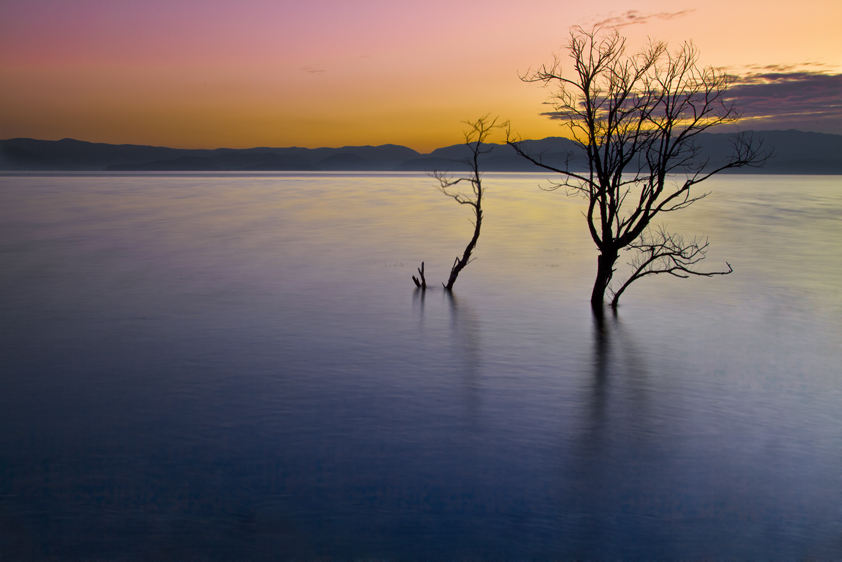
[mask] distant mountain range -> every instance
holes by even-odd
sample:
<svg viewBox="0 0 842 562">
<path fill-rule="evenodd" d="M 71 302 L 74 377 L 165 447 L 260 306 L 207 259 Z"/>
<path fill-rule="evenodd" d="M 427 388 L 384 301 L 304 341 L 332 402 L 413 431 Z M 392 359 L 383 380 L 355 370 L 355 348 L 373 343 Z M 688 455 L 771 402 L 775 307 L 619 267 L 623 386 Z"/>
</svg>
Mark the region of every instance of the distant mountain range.
<svg viewBox="0 0 842 562">
<path fill-rule="evenodd" d="M 468 168 L 463 161 L 469 153 L 465 144 L 440 148 L 428 154 L 422 154 L 404 146 L 392 145 L 310 149 L 298 147 L 200 150 L 145 146 L 92 143 L 70 139 L 51 141 L 18 138 L 0 141 L 0 171 L 241 171 L 460 171 Z M 842 174 L 842 135 L 836 135 L 789 130 L 785 131 L 757 131 L 752 134 L 775 152 L 763 167 L 734 170 L 738 173 L 791 174 Z M 580 148 L 571 140 L 559 137 L 524 142 L 532 153 L 541 154 L 544 162 L 562 168 L 567 160 L 572 169 L 586 169 L 586 161 Z M 482 159 L 482 169 L 488 171 L 541 171 L 505 145 L 493 145 L 493 150 Z M 700 134 L 698 139 L 705 155 L 715 162 L 727 156 L 733 134 Z"/>
</svg>

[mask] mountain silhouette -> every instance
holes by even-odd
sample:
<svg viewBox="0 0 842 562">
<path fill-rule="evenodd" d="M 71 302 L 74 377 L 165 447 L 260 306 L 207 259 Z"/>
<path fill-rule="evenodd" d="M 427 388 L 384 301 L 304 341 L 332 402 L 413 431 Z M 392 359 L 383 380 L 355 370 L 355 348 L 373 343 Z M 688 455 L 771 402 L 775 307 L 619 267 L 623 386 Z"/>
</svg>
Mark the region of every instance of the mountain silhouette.
<svg viewBox="0 0 842 562">
<path fill-rule="evenodd" d="M 181 149 L 138 145 L 93 143 L 71 139 L 52 141 L 17 138 L 0 141 L 0 171 L 109 171 L 116 172 L 139 171 L 413 171 L 463 171 L 470 168 L 465 162 L 471 151 L 463 144 L 439 148 L 426 155 L 403 146 L 393 145 L 306 149 L 302 147 L 233 149 Z M 763 168 L 746 168 L 729 171 L 735 173 L 800 174 L 842 174 L 842 135 L 836 135 L 789 130 L 785 131 L 758 131 L 751 133 L 766 146 L 774 151 Z M 544 139 L 524 141 L 523 146 L 548 166 L 584 171 L 588 165 L 583 150 L 572 140 L 560 137 L 549 137 Z M 480 160 L 481 170 L 523 172 L 542 170 L 516 154 L 510 146 L 492 144 Z M 702 134 L 697 137 L 702 157 L 714 163 L 724 160 L 731 151 L 732 133 Z"/>
</svg>

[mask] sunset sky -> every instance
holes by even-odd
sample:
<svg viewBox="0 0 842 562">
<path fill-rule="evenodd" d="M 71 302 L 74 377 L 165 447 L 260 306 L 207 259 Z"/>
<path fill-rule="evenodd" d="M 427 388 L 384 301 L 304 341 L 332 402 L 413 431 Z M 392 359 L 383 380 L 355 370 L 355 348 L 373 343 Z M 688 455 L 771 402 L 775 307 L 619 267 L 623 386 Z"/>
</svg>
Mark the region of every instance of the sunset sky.
<svg viewBox="0 0 842 562">
<path fill-rule="evenodd" d="M 538 138 L 561 134 L 557 124 L 540 115 L 548 92 L 517 78 L 531 67 L 551 60 L 553 52 L 562 53 L 571 25 L 618 24 L 634 49 L 649 37 L 668 40 L 674 47 L 691 38 L 700 49 L 703 63 L 723 67 L 745 79 L 733 90 L 747 118 L 743 128 L 788 128 L 842 134 L 842 3 L 838 0 L 705 0 L 580 1 L 564 0 L 423 0 L 283 0 L 0 0 L 0 139 L 23 137 L 54 140 L 67 137 L 94 142 L 145 144 L 186 148 L 375 145 L 395 142 L 424 152 L 461 141 L 461 121 L 489 113 L 509 120 L 523 137 Z"/>
</svg>

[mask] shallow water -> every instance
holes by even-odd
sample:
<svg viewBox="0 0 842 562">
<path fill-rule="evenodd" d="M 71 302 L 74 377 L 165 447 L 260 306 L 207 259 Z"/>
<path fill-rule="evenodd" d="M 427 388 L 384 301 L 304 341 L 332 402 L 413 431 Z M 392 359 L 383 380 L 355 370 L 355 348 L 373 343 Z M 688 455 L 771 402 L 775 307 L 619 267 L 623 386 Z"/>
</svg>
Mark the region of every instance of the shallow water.
<svg viewBox="0 0 842 562">
<path fill-rule="evenodd" d="M 587 304 L 597 258 L 584 226 L 582 201 L 539 190 L 541 174 L 489 174 L 484 227 L 474 262 L 461 273 L 452 298 L 440 289 L 417 292 L 409 278 L 423 259 L 431 286 L 439 285 L 472 233 L 467 210 L 436 192 L 429 177 L 410 174 L 125 175 L 0 176 L 0 559 L 120 560 L 711 559 L 842 558 L 842 178 L 812 176 L 725 176 L 705 182 L 712 195 L 667 222 L 672 231 L 710 236 L 709 269 L 732 263 L 734 275 L 712 278 L 645 280 L 627 290 L 617 317 L 596 323 Z"/>
</svg>

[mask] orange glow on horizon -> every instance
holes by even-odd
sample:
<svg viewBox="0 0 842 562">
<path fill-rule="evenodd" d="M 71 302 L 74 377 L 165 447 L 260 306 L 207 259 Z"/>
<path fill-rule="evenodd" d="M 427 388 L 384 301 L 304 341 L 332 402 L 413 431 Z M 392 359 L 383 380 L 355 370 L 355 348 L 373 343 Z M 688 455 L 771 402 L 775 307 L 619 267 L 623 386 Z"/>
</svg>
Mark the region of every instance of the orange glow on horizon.
<svg viewBox="0 0 842 562">
<path fill-rule="evenodd" d="M 570 25 L 591 23 L 626 12 L 625 2 L 604 0 L 588 7 L 568 2 L 533 0 L 517 6 L 502 2 L 424 3 L 412 1 L 397 6 L 380 0 L 364 0 L 356 7 L 334 0 L 321 0 L 307 6 L 286 6 L 266 0 L 196 2 L 192 0 L 130 4 L 91 0 L 71 6 L 46 0 L 23 3 L 0 3 L 0 137 L 70 138 L 95 142 L 144 144 L 191 148 L 402 144 L 423 152 L 462 141 L 462 121 L 489 113 L 510 120 L 521 136 L 535 138 L 564 134 L 558 124 L 540 115 L 549 92 L 517 78 L 531 67 L 549 61 L 553 52 L 562 52 Z M 818 63 L 822 69 L 840 73 L 842 40 L 834 27 L 842 18 L 842 3 L 813 0 L 800 3 L 797 9 L 784 2 L 710 2 L 696 8 L 659 0 L 646 0 L 636 8 L 647 24 L 622 27 L 632 49 L 650 36 L 676 43 L 692 38 L 699 47 L 705 64 L 728 66 Z M 792 37 L 782 42 L 782 28 Z"/>
</svg>

